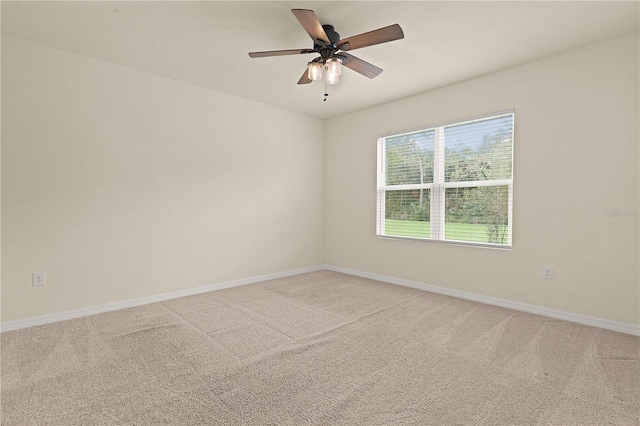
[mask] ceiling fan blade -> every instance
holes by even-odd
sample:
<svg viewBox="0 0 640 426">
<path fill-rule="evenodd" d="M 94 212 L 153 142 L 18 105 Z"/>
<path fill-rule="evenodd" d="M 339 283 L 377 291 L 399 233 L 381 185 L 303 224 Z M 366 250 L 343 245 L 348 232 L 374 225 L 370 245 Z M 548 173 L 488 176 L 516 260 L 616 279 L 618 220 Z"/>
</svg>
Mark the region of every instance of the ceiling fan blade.
<svg viewBox="0 0 640 426">
<path fill-rule="evenodd" d="M 372 64 L 356 57 L 348 53 L 344 52 L 339 52 L 338 57 L 342 59 L 342 64 L 347 67 L 371 79 L 379 75 L 383 70 Z"/>
<path fill-rule="evenodd" d="M 251 58 L 268 57 L 279 56 L 290 55 L 303 54 L 314 53 L 314 50 L 310 49 L 291 49 L 289 50 L 263 51 L 261 52 L 250 52 L 249 55 Z"/>
<path fill-rule="evenodd" d="M 308 72 L 306 68 L 305 71 L 297 83 L 298 84 L 308 84 L 312 82 L 312 80 L 308 78 Z"/>
<path fill-rule="evenodd" d="M 305 30 L 310 36 L 315 43 L 319 40 L 325 43 L 325 44 L 329 44 L 330 42 L 321 24 L 318 19 L 313 10 L 299 9 L 291 9 L 292 12 Z"/>
<path fill-rule="evenodd" d="M 341 40 L 337 43 L 338 49 L 347 50 L 351 51 L 351 50 L 396 40 L 404 38 L 404 32 L 398 24 L 395 24 L 390 26 L 382 28 L 354 36 Z"/>
</svg>

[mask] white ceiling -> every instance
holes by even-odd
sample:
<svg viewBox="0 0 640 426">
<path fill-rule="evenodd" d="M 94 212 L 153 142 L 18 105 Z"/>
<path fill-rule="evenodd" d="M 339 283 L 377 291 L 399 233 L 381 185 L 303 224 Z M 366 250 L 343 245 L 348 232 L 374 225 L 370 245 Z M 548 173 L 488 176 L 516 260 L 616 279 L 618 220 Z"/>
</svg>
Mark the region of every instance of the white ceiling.
<svg viewBox="0 0 640 426">
<path fill-rule="evenodd" d="M 213 1 L 133 2 L 78 1 L 13 2 L 1 1 L 2 33 L 83 55 L 322 118 L 328 118 L 429 90 L 610 38 L 639 31 L 639 1 L 597 1 L 577 2 L 555 1 L 472 1 L 411 1 L 297 2 L 291 1 L 223 2 Z M 343 38 L 397 23 L 404 29 L 405 39 L 355 50 L 351 53 L 384 69 L 381 75 L 371 80 L 345 68 L 338 86 L 330 87 L 328 102 L 323 102 L 324 85 L 320 82 L 304 85 L 296 84 L 313 54 L 250 59 L 247 52 L 312 47 L 311 40 L 291 12 L 292 8 L 313 9 L 323 24 L 332 24 Z"/>
</svg>

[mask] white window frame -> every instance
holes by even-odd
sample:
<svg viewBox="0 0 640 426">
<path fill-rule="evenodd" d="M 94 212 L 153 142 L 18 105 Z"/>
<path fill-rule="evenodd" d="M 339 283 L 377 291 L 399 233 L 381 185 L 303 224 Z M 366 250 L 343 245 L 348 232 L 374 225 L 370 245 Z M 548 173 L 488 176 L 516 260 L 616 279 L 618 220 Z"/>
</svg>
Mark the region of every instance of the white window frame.
<svg viewBox="0 0 640 426">
<path fill-rule="evenodd" d="M 377 145 L 377 194 L 376 233 L 378 238 L 393 239 L 406 239 L 460 245 L 506 249 L 512 249 L 512 242 L 513 186 L 513 150 L 515 146 L 515 117 L 514 110 L 507 110 L 462 120 L 457 120 L 424 127 L 415 130 L 385 135 L 378 138 Z M 445 160 L 444 131 L 445 127 L 453 125 L 462 125 L 507 115 L 511 115 L 513 124 L 512 145 L 512 177 L 508 179 L 502 179 L 475 181 L 445 182 Z M 489 186 L 508 186 L 508 219 L 507 244 L 500 244 L 482 243 L 460 240 L 445 240 L 445 191 L 450 188 L 479 187 L 487 187 Z M 385 142 L 386 138 L 401 136 L 418 132 L 427 132 L 434 131 L 434 174 L 433 183 L 397 185 L 386 185 L 386 174 Z M 426 189 L 430 191 L 431 200 L 430 205 L 430 238 L 392 235 L 385 235 L 385 195 L 387 191 L 408 190 L 415 190 L 417 189 Z"/>
</svg>

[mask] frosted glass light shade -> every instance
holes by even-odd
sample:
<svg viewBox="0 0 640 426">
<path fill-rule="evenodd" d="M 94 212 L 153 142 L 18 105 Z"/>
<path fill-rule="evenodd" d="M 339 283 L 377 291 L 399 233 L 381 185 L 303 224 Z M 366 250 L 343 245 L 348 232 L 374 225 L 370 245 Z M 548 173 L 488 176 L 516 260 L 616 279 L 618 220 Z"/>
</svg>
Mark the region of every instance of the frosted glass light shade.
<svg viewBox="0 0 640 426">
<path fill-rule="evenodd" d="M 334 85 L 338 83 L 339 81 L 339 75 L 334 73 L 327 73 L 325 77 L 326 79 L 326 83 L 329 85 Z"/>
<path fill-rule="evenodd" d="M 325 73 L 325 79 L 327 84 L 332 85 L 337 84 L 339 80 L 339 76 L 341 73 L 341 60 L 337 58 L 330 58 L 326 60 L 324 67 Z"/>
<path fill-rule="evenodd" d="M 320 79 L 322 75 L 322 66 L 320 63 L 316 62 L 312 62 L 308 64 L 308 78 L 313 81 Z"/>
<path fill-rule="evenodd" d="M 341 65 L 342 61 L 338 58 L 328 58 L 325 64 L 325 68 L 328 73 L 339 75 L 341 74 Z"/>
</svg>

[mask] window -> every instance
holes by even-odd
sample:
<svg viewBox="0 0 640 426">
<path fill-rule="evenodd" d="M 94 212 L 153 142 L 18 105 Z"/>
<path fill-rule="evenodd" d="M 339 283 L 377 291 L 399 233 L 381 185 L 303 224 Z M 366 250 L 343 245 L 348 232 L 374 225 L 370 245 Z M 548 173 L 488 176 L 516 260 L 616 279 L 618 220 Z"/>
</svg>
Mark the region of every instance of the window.
<svg viewBox="0 0 640 426">
<path fill-rule="evenodd" d="M 382 137 L 378 143 L 377 236 L 456 242 L 501 247 L 510 247 L 512 238 L 513 130 L 514 116 L 512 112 L 437 126 L 412 132 Z"/>
</svg>

